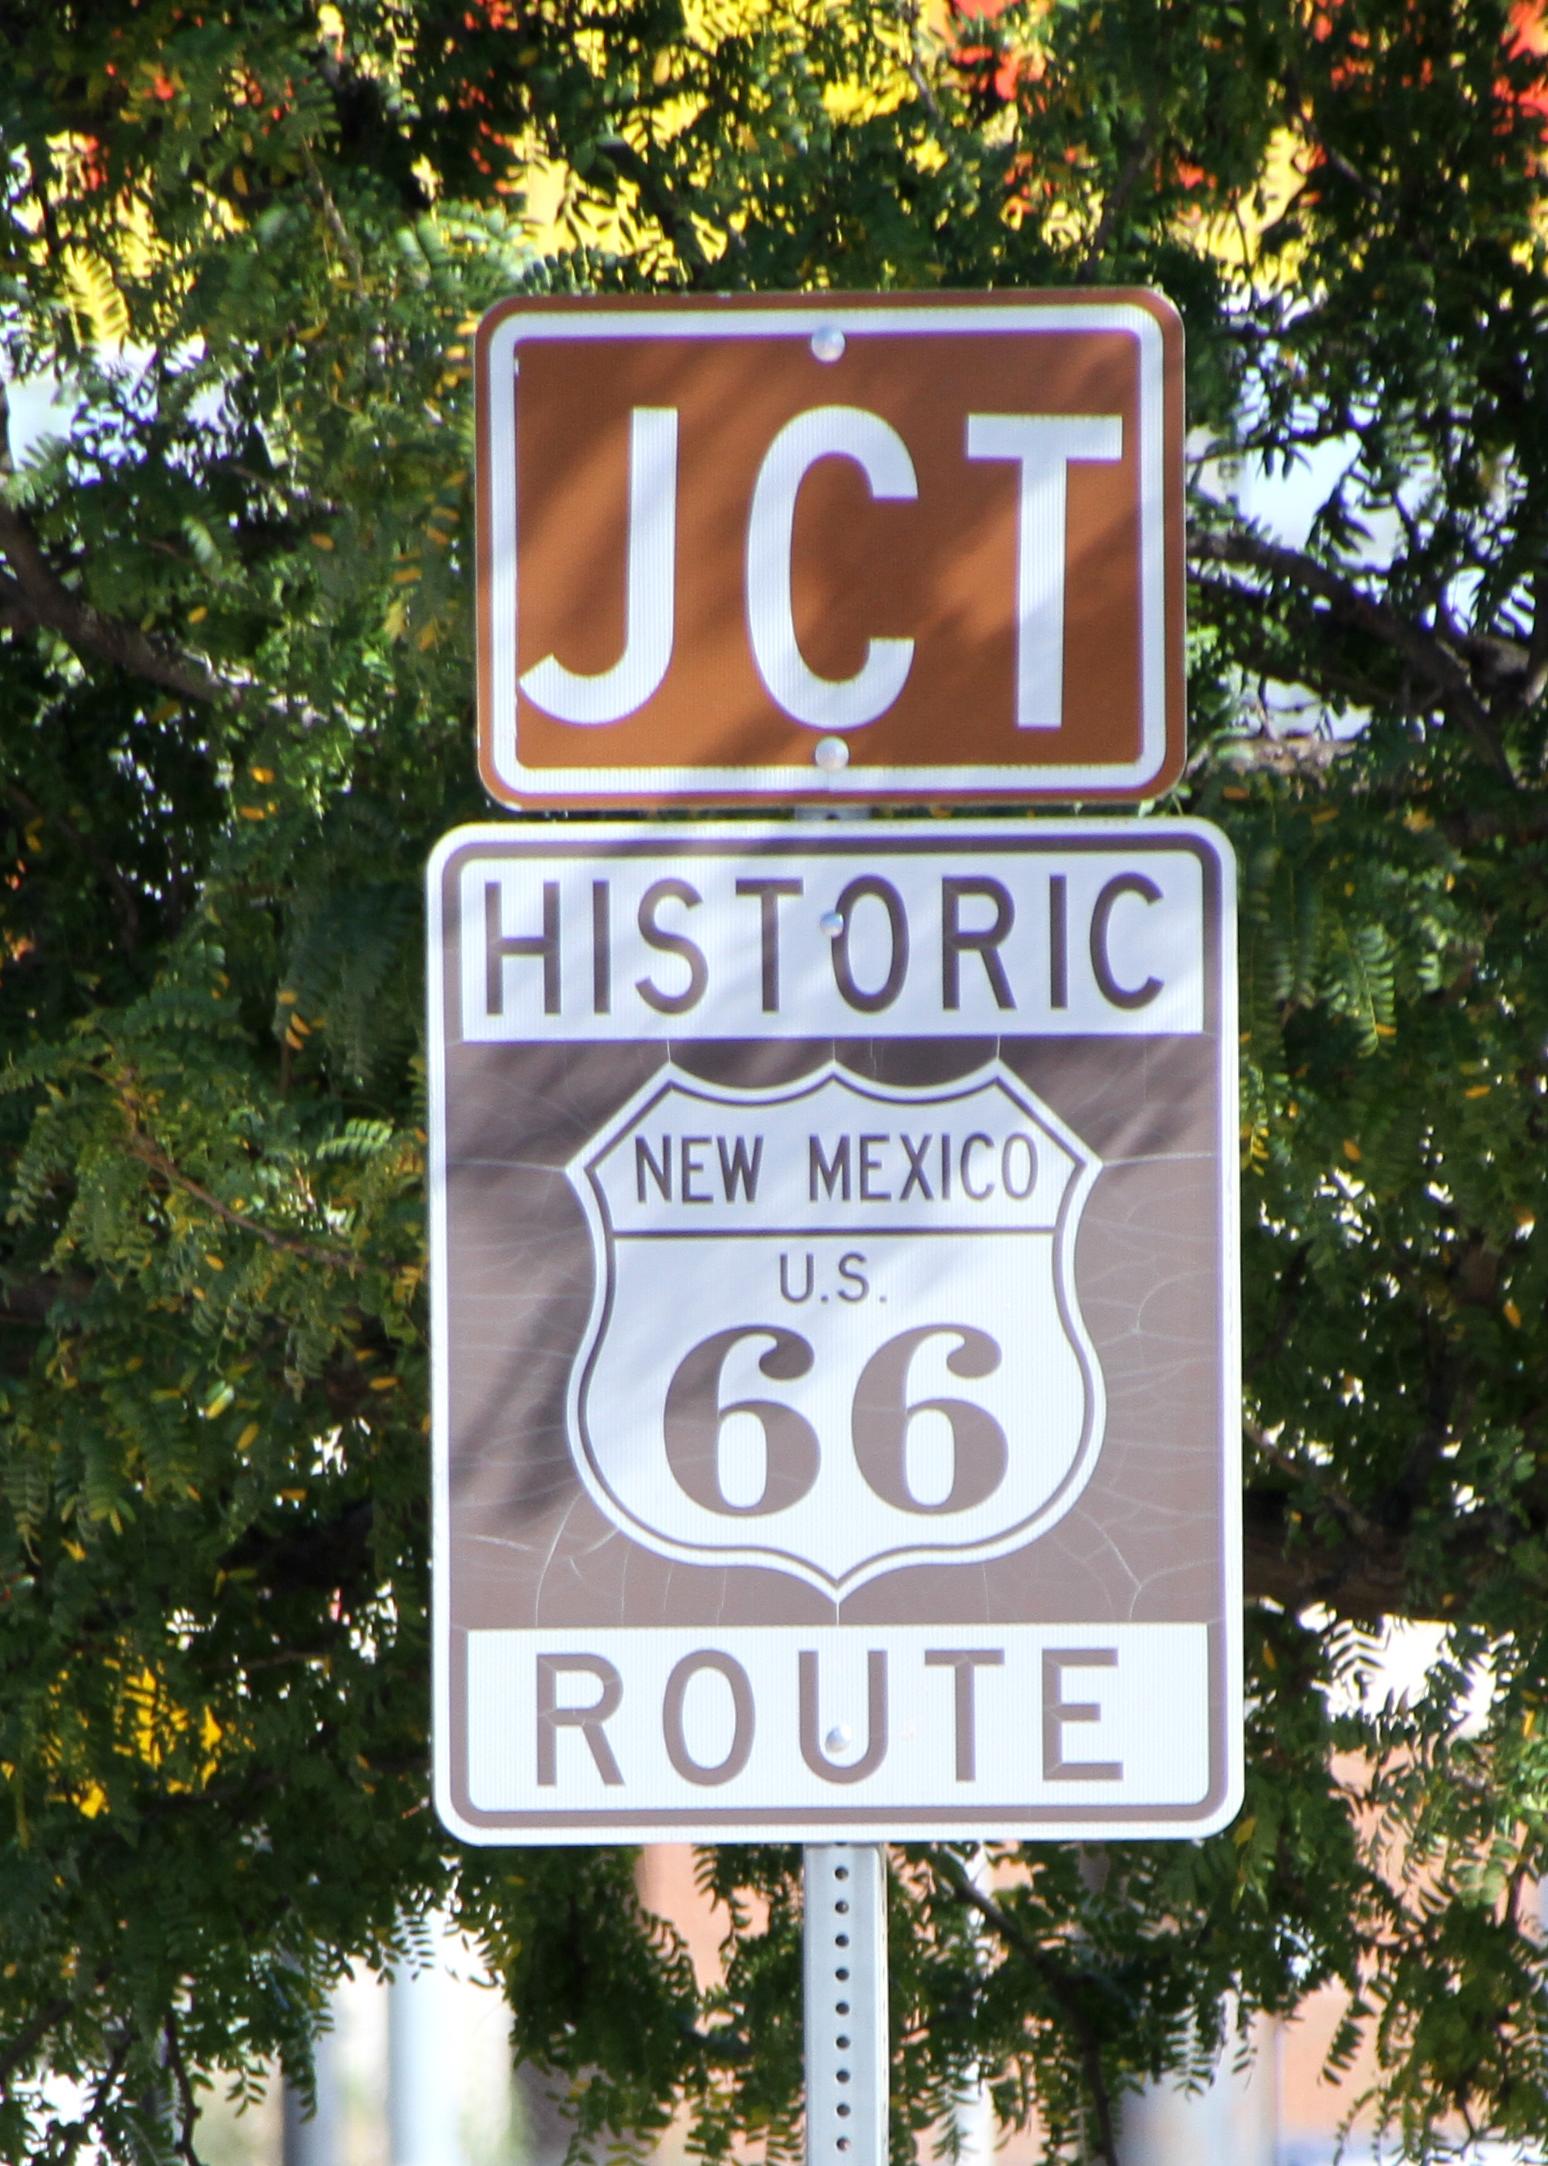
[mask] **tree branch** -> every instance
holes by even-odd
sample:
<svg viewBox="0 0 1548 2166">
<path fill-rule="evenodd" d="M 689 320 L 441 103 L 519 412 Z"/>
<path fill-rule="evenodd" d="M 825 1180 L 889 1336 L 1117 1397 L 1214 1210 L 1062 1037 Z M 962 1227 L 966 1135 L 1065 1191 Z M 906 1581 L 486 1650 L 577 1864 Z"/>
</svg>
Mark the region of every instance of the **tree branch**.
<svg viewBox="0 0 1548 2166">
<path fill-rule="evenodd" d="M 1289 1500 L 1283 1493 L 1248 1486 L 1243 1499 L 1244 1574 L 1247 1597 L 1272 1600 L 1293 1613 L 1316 1603 L 1356 1623 L 1369 1624 L 1390 1615 L 1419 1618 L 1435 1613 L 1413 1599 L 1405 1538 L 1378 1527 L 1360 1535 L 1350 1528 L 1335 1538 L 1292 1520 Z M 1480 1544 L 1479 1564 L 1498 1562 L 1494 1551 Z M 1464 1568 L 1466 1560 L 1453 1556 L 1453 1563 Z"/>
<path fill-rule="evenodd" d="M 937 1851 L 930 1860 L 932 1874 L 945 1879 L 959 1899 L 976 1909 L 1005 1945 L 1015 1951 L 1043 1981 L 1074 2036 L 1097 2127 L 1096 2157 L 1108 2166 L 1119 2166 L 1113 2108 L 1102 2064 L 1099 2037 L 1081 2005 L 1073 1981 L 1009 1911 L 975 1884 L 963 1865 L 948 1851 Z"/>
<path fill-rule="evenodd" d="M 201 2166 L 193 2143 L 198 2112 L 197 2103 L 182 2051 L 175 2016 L 169 2010 L 164 2026 L 164 2040 L 167 2066 L 176 2086 L 178 2101 L 178 2134 L 173 2151 L 190 2166 Z"/>
<path fill-rule="evenodd" d="M 611 135 L 597 145 L 600 152 L 617 171 L 634 185 L 644 206 L 674 247 L 691 276 L 705 272 L 710 265 L 689 213 L 680 209 L 671 193 L 654 172 L 646 158 L 623 138 Z"/>
<path fill-rule="evenodd" d="M 82 1301 L 91 1291 L 95 1281 L 83 1275 L 67 1277 L 45 1272 L 19 1279 L 9 1266 L 0 1270 L 0 1318 L 39 1327 L 46 1326 L 55 1303 L 63 1296 Z"/>
<path fill-rule="evenodd" d="M 0 550 L 10 567 L 11 578 L 0 577 L 0 603 L 15 628 L 18 611 L 36 628 L 52 630 L 80 656 L 107 662 L 179 696 L 209 702 L 235 695 L 235 688 L 224 684 L 201 662 L 158 646 L 137 628 L 104 613 L 65 585 L 48 561 L 36 533 L 24 515 L 0 496 Z"/>
<path fill-rule="evenodd" d="M 0 2051 L 0 2092 L 8 2096 L 11 2078 L 30 2058 L 47 2033 L 68 2014 L 71 2004 L 69 1998 L 61 1996 L 45 2004 L 7 2047 Z"/>
<path fill-rule="evenodd" d="M 1385 602 L 1379 601 L 1350 579 L 1307 554 L 1264 539 L 1238 526 L 1228 531 L 1195 531 L 1189 538 L 1189 553 L 1195 560 L 1250 567 L 1323 599 L 1333 612 L 1404 656 L 1427 681 L 1437 699 L 1452 709 L 1496 769 L 1513 782 L 1489 712 L 1476 693 L 1468 671 L 1444 643 Z"/>
<path fill-rule="evenodd" d="M 349 271 L 356 298 L 363 302 L 369 297 L 362 258 L 318 165 L 310 143 L 303 142 L 302 154 L 309 181 Z"/>
<path fill-rule="evenodd" d="M 1146 123 L 1106 198 L 1076 276 L 1076 284 L 1091 284 L 1100 274 L 1103 255 L 1114 229 L 1124 214 L 1134 190 L 1150 160 L 1154 146 L 1152 128 Z"/>
<path fill-rule="evenodd" d="M 193 1197 L 226 1222 L 258 1237 L 273 1249 L 333 1268 L 355 1271 L 358 1260 L 346 1252 L 324 1248 L 276 1232 L 225 1203 L 185 1173 L 141 1130 L 132 1113 L 125 1108 L 127 1127 L 126 1148 L 169 1185 Z"/>
<path fill-rule="evenodd" d="M 29 820 L 46 822 L 56 827 L 76 851 L 86 859 L 109 887 L 120 925 L 123 948 L 132 953 L 138 945 L 140 930 L 138 902 L 133 890 L 110 854 L 100 849 L 63 814 L 45 809 L 17 784 L 7 781 L 0 788 Z"/>
<path fill-rule="evenodd" d="M 1523 707 L 1533 706 L 1548 688 L 1548 576 L 1540 572 L 1535 575 L 1533 583 L 1533 620 L 1526 658 L 1525 679 L 1520 695 Z"/>
<path fill-rule="evenodd" d="M 1248 670 L 1269 682 L 1305 685 L 1320 698 L 1341 700 L 1358 708 L 1371 708 L 1392 697 L 1391 688 L 1372 673 L 1362 673 L 1314 651 L 1312 643 L 1327 621 L 1308 597 L 1296 597 L 1287 610 L 1287 621 L 1270 629 L 1264 625 L 1263 590 L 1241 580 L 1220 575 L 1194 578 L 1195 590 L 1215 607 L 1235 658 Z M 1296 651 L 1287 656 L 1286 645 Z"/>
<path fill-rule="evenodd" d="M 1362 1540 L 1368 1540 L 1377 1532 L 1376 1527 L 1342 1492 L 1323 1469 L 1281 1449 L 1255 1422 L 1243 1421 L 1244 1436 L 1259 1456 L 1282 1472 L 1314 1489 L 1321 1503 Z"/>
</svg>

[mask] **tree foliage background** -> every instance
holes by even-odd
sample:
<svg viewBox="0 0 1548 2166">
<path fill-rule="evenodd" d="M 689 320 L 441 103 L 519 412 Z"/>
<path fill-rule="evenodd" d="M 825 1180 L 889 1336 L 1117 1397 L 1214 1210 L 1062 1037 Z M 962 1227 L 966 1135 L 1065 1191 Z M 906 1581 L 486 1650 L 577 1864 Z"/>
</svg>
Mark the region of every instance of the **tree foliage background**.
<svg viewBox="0 0 1548 2166">
<path fill-rule="evenodd" d="M 458 1853 L 428 1809 L 419 867 L 437 834 L 481 809 L 470 752 L 468 332 L 504 292 L 1156 283 L 1184 310 L 1190 351 L 1193 762 L 1174 802 L 1222 822 L 1243 861 L 1250 1774 L 1242 1819 L 1208 1843 L 1008 1854 L 986 1893 L 949 1848 L 894 1852 L 895 2150 L 906 2158 L 981 2066 L 1003 2119 L 1040 2113 L 1052 2154 L 1116 2157 L 1124 2087 L 1165 2067 L 1203 2069 L 1232 2019 L 1342 1979 L 1378 2032 L 1382 2104 L 1415 2157 L 1481 2132 L 1548 2140 L 1548 2012 L 1533 1889 L 1548 1838 L 1548 1161 L 1548 212 L 1548 41 L 1535 7 L 1481 0 L 1084 0 L 990 11 L 888 0 L 350 0 L 0 0 L 0 333 L 8 382 L 57 381 L 59 431 L 4 473 L 0 511 L 0 2153 L 12 2159 L 196 2157 L 200 2099 L 277 2057 L 304 2082 L 310 2035 L 341 1965 L 399 1960 L 426 1905 L 447 1903 L 508 1979 L 521 2049 L 570 2082 L 583 2141 L 647 2143 L 682 2100 L 711 2161 L 743 2133 L 789 2156 L 799 2107 L 799 1853 L 727 1847 L 702 1862 L 732 1917 L 725 1986 L 701 2000 L 673 1932 L 640 1909 L 627 1852 Z M 1378 1617 L 1444 1619 L 1448 1654 L 1415 1707 L 1362 1713 L 1349 1681 Z M 1256 463 L 1321 476 L 1310 532 L 1291 543 L 1236 508 Z M 1457 1722 L 1471 1671 L 1487 1657 L 1495 1690 L 1482 1726 Z"/>
</svg>

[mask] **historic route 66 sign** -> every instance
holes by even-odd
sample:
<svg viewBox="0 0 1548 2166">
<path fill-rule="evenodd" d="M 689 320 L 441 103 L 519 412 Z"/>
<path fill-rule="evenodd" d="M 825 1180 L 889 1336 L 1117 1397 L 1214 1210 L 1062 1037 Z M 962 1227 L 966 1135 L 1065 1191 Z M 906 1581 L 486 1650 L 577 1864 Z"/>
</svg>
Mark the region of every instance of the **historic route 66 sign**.
<svg viewBox="0 0 1548 2166">
<path fill-rule="evenodd" d="M 1092 1153 L 997 1062 L 960 1084 L 909 1090 L 867 1084 L 834 1065 L 778 1090 L 714 1089 L 674 1073 L 651 1081 L 569 1168 L 593 1232 L 595 1308 L 572 1382 L 570 1434 L 577 1467 L 604 1515 L 656 1552 L 691 1563 L 770 1564 L 834 1595 L 907 1564 L 998 1557 L 1051 1525 L 1077 1497 L 1102 1440 L 1102 1372 L 1080 1317 L 1071 1259 L 1082 1206 L 1098 1167 Z"/>
<path fill-rule="evenodd" d="M 471 1841 L 1198 1834 L 1236 1809 L 1239 1714 L 1232 863 L 1222 838 L 1197 822 L 504 826 L 450 835 L 430 866 L 431 1178 L 434 1317 L 436 1758 L 439 1810 Z"/>
</svg>

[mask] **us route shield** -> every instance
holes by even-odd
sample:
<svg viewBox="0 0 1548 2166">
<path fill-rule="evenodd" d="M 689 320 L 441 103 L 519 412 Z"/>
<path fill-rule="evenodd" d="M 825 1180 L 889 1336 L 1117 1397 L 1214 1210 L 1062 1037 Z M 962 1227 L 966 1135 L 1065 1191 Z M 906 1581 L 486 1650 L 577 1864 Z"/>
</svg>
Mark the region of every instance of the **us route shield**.
<svg viewBox="0 0 1548 2166">
<path fill-rule="evenodd" d="M 1222 837 L 1198 822 L 1038 822 L 498 826 L 448 836 L 429 882 L 437 1801 L 448 1826 L 471 1841 L 1199 1835 L 1236 1810 L 1240 1720 L 1232 859 Z"/>
<path fill-rule="evenodd" d="M 766 1564 L 836 1595 L 908 1564 L 986 1559 L 1021 1545 L 1069 1510 L 1102 1444 L 1102 1374 L 1081 1317 L 1071 1260 L 1082 1207 L 1098 1168 L 1093 1153 L 997 1061 L 957 1084 L 912 1089 L 868 1084 L 832 1064 L 774 1091 L 708 1087 L 668 1068 L 570 1166 L 593 1235 L 594 1311 L 572 1382 L 570 1433 L 575 1462 L 602 1512 L 651 1549 L 686 1562 Z"/>
</svg>

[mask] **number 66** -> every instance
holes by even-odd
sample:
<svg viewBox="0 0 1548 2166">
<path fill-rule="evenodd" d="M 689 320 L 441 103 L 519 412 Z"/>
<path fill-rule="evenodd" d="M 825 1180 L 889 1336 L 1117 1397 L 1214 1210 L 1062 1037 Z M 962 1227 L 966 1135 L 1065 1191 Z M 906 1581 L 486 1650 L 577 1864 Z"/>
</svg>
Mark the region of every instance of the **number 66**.
<svg viewBox="0 0 1548 2166">
<path fill-rule="evenodd" d="M 748 1340 L 770 1340 L 757 1366 L 771 1380 L 792 1380 L 809 1374 L 816 1360 L 810 1342 L 789 1328 L 770 1324 L 736 1327 L 713 1334 L 691 1349 L 678 1365 L 666 1394 L 664 1420 L 666 1456 L 674 1478 L 691 1500 L 720 1515 L 760 1518 L 789 1508 L 810 1493 L 819 1472 L 820 1450 L 817 1434 L 804 1416 L 777 1401 L 755 1398 L 720 1404 L 722 1371 L 733 1348 Z M 960 1398 L 935 1398 L 908 1403 L 905 1394 L 909 1367 L 918 1348 L 933 1338 L 948 1337 L 959 1342 L 945 1359 L 950 1374 L 964 1379 L 988 1376 L 1001 1365 L 1001 1348 L 986 1332 L 966 1325 L 946 1324 L 911 1328 L 886 1341 L 868 1360 L 858 1380 L 850 1415 L 852 1447 L 860 1473 L 875 1495 L 894 1508 L 922 1515 L 961 1512 L 984 1502 L 1000 1484 L 1009 1458 L 1002 1428 L 986 1410 Z M 944 1415 L 953 1433 L 953 1476 L 949 1493 L 937 1503 L 923 1502 L 908 1487 L 906 1446 L 910 1422 L 926 1412 Z M 733 1415 L 752 1415 L 762 1425 L 765 1447 L 765 1483 L 756 1501 L 737 1505 L 726 1496 L 721 1482 L 720 1445 L 723 1425 Z"/>
</svg>

